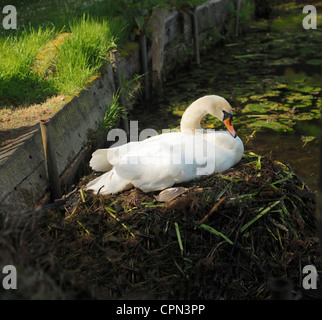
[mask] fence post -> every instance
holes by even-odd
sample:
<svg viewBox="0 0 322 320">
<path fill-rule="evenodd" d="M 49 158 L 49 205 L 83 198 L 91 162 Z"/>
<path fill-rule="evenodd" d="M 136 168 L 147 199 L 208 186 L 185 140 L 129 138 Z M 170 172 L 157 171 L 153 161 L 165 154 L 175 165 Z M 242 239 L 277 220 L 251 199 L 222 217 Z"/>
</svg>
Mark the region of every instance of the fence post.
<svg viewBox="0 0 322 320">
<path fill-rule="evenodd" d="M 237 0 L 237 4 L 236 17 L 236 37 L 238 37 L 239 33 L 240 17 L 240 16 L 241 0 Z"/>
<path fill-rule="evenodd" d="M 200 65 L 200 57 L 199 38 L 199 31 L 197 15 L 197 9 L 194 9 L 194 10 L 192 14 L 192 23 L 193 31 L 194 49 L 195 61 L 198 66 Z"/>
<path fill-rule="evenodd" d="M 320 118 L 319 122 L 320 126 L 319 141 L 319 177 L 318 181 L 317 200 L 317 217 L 318 229 L 320 244 L 320 257 L 322 263 L 322 128 L 322 108 L 320 108 Z"/>
<path fill-rule="evenodd" d="M 152 40 L 152 81 L 153 93 L 156 95 L 163 95 L 163 85 L 162 81 L 164 48 L 165 24 L 165 10 L 158 8 L 153 8 L 152 17 L 152 35 L 153 33 Z"/>
<path fill-rule="evenodd" d="M 124 108 L 126 107 L 125 104 L 124 94 L 122 88 L 122 84 L 120 72 L 119 67 L 117 50 L 115 49 L 111 51 L 110 56 L 111 54 L 112 65 L 114 73 L 114 80 L 116 84 L 116 91 L 119 91 L 119 98 L 121 106 Z M 123 129 L 126 133 L 128 142 L 129 140 L 129 126 L 128 121 L 126 113 L 123 118 L 121 120 Z"/>
<path fill-rule="evenodd" d="M 44 120 L 40 120 L 40 126 L 42 139 L 43 143 L 45 159 L 50 187 L 51 193 L 51 201 L 54 201 L 56 199 L 60 199 L 62 196 L 60 181 L 56 162 L 52 136 L 51 129 L 51 123 L 49 118 Z"/>
<path fill-rule="evenodd" d="M 144 76 L 144 81 L 145 99 L 147 100 L 151 98 L 150 89 L 149 79 L 148 66 L 147 48 L 146 39 L 146 35 L 142 32 L 141 31 L 139 38 L 140 42 L 141 60 L 142 72 Z"/>
</svg>

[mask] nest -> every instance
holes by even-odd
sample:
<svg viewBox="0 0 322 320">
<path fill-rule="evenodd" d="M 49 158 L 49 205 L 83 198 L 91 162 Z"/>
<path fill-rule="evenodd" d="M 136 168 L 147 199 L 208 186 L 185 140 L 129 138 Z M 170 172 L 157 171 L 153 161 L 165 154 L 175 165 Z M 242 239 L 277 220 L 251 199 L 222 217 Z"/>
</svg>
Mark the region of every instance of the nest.
<svg viewBox="0 0 322 320">
<path fill-rule="evenodd" d="M 315 196 L 310 190 L 294 173 L 289 166 L 248 152 L 237 166 L 224 173 L 207 176 L 176 186 L 180 191 L 169 202 L 160 202 L 159 192 L 144 193 L 138 189 L 132 189 L 116 195 L 102 196 L 84 192 L 82 188 L 91 177 L 85 178 L 73 192 L 66 196 L 62 203 L 48 206 L 39 211 L 32 227 L 33 242 L 46 243 L 35 256 L 47 257 L 46 267 L 42 266 L 60 285 L 66 296 L 80 298 L 111 299 L 268 299 L 267 282 L 272 277 L 286 277 L 292 280 L 296 290 L 300 290 L 303 267 L 308 264 L 319 265 L 319 245 L 315 211 Z M 67 273 L 68 282 L 61 281 L 62 273 Z M 34 247 L 29 243 L 29 251 Z M 49 255 L 52 262 L 48 263 Z"/>
</svg>

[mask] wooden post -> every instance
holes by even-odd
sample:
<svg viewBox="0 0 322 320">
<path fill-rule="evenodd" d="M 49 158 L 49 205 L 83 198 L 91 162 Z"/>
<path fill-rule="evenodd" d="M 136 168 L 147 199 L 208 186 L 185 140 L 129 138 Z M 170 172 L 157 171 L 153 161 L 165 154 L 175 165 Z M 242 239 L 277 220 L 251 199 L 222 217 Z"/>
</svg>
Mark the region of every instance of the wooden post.
<svg viewBox="0 0 322 320">
<path fill-rule="evenodd" d="M 165 10 L 158 8 L 153 8 L 152 17 L 152 83 L 153 93 L 156 95 L 163 95 L 163 83 L 162 79 L 163 73 L 163 63 L 164 47 L 165 25 Z"/>
<path fill-rule="evenodd" d="M 199 38 L 199 31 L 198 24 L 197 13 L 196 9 L 195 9 L 192 14 L 192 23 L 193 31 L 194 49 L 195 61 L 198 66 L 200 65 L 200 57 Z"/>
<path fill-rule="evenodd" d="M 319 236 L 320 244 L 320 258 L 322 263 L 322 107 L 320 110 L 320 121 L 319 119 L 320 124 L 319 129 L 320 127 L 319 142 L 319 178 L 318 182 L 317 199 L 317 220 Z"/>
<path fill-rule="evenodd" d="M 51 130 L 51 123 L 49 118 L 44 120 L 40 120 L 40 126 L 43 144 L 46 164 L 51 193 L 51 200 L 53 201 L 62 197 L 61 187 L 57 167 L 54 150 L 53 141 Z"/>
<path fill-rule="evenodd" d="M 145 99 L 147 100 L 151 98 L 150 88 L 149 79 L 148 66 L 147 47 L 146 40 L 146 36 L 144 33 L 140 33 L 140 38 L 139 36 L 140 42 L 141 60 L 142 72 L 144 76 L 144 81 Z"/>
<path fill-rule="evenodd" d="M 125 103 L 124 94 L 122 88 L 122 84 L 120 72 L 119 68 L 117 50 L 115 49 L 111 51 L 111 55 L 112 65 L 114 72 L 114 78 L 116 85 L 116 90 L 119 91 L 119 95 L 120 103 L 123 108 L 125 108 Z M 125 115 L 121 120 L 123 129 L 126 133 L 128 141 L 129 141 L 129 127 L 128 120 L 126 114 Z"/>
<path fill-rule="evenodd" d="M 239 33 L 240 16 L 240 10 L 241 4 L 241 0 L 237 0 L 237 4 L 236 19 L 236 37 L 238 37 Z"/>
</svg>

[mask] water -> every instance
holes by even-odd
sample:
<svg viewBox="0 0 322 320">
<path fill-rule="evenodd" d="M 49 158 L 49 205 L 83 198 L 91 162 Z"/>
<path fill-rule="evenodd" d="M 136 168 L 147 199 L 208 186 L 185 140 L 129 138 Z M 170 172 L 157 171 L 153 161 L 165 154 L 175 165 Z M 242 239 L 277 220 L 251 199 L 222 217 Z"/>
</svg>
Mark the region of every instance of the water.
<svg viewBox="0 0 322 320">
<path fill-rule="evenodd" d="M 305 144 L 305 137 L 310 136 L 310 129 L 313 127 L 318 127 L 318 121 L 312 120 L 298 125 L 295 133 L 281 133 L 270 130 L 258 131 L 253 134 L 248 134 L 241 137 L 244 143 L 246 151 L 251 151 L 257 154 L 264 155 L 269 155 L 275 160 L 288 164 L 301 179 L 310 187 L 313 192 L 316 192 L 318 183 L 319 173 L 319 140 L 315 137 L 310 141 Z M 146 114 L 143 110 L 146 108 L 138 108 L 135 112 L 138 117 L 134 116 L 131 117 L 140 119 L 140 130 L 149 127 L 160 131 L 161 129 L 178 127 L 180 122 L 181 117 L 174 114 L 169 110 L 167 103 L 164 101 L 156 105 L 150 106 L 150 113 Z M 225 129 L 222 125 L 219 129 Z M 236 127 L 237 131 L 242 128 Z M 237 113 L 236 118 L 239 117 Z"/>
<path fill-rule="evenodd" d="M 237 39 L 208 47 L 201 56 L 201 67 L 192 65 L 168 75 L 164 87 L 164 97 L 155 103 L 149 105 L 145 111 L 135 110 L 132 119 L 140 119 L 141 129 L 145 127 L 161 129 L 178 127 L 182 113 L 190 103 L 204 95 L 215 94 L 225 97 L 235 109 L 234 126 L 245 145 L 245 149 L 262 155 L 271 154 L 273 158 L 290 165 L 299 177 L 315 191 L 317 187 L 319 155 L 318 139 L 320 130 L 319 125 L 322 85 L 322 62 L 320 50 L 322 43 L 322 27 L 309 33 L 301 27 L 301 19 L 289 19 L 290 16 L 299 16 L 301 9 L 293 12 L 279 12 L 280 16 L 274 20 L 254 22 L 246 33 Z M 226 129 L 221 123 L 212 117 L 207 117 L 201 124 L 206 128 Z"/>
<path fill-rule="evenodd" d="M 315 192 L 317 188 L 319 173 L 319 144 L 317 138 L 305 145 L 300 135 L 288 135 L 286 136 L 282 134 L 271 132 L 263 133 L 255 134 L 255 138 L 250 138 L 244 149 L 247 150 L 251 150 L 257 154 L 265 155 L 266 154 L 271 154 L 272 158 L 279 161 L 290 165 L 296 174 Z"/>
<path fill-rule="evenodd" d="M 270 130 L 263 132 L 255 133 L 254 137 L 248 138 L 245 147 L 246 150 L 251 150 L 259 154 L 270 154 L 273 159 L 289 164 L 297 175 L 310 187 L 312 191 L 316 192 L 319 178 L 319 139 L 321 123 L 319 119 L 297 121 L 294 127 L 294 133 L 288 134 L 281 133 Z M 314 66 L 303 63 L 299 64 L 287 66 L 282 65 L 277 67 L 275 71 L 277 75 L 282 75 L 289 78 L 295 75 L 302 75 L 302 77 L 315 77 L 319 72 L 319 67 Z M 309 109 L 320 99 L 320 91 L 312 103 L 301 110 Z M 276 99 L 277 102 L 283 102 L 279 95 Z M 307 142 L 306 139 L 307 137 L 310 137 Z"/>
</svg>

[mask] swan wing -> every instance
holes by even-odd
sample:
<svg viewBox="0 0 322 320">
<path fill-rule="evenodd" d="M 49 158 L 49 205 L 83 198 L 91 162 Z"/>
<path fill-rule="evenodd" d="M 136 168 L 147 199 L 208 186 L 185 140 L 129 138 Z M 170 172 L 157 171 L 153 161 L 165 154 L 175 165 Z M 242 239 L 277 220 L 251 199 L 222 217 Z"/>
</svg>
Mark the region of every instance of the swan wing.
<svg viewBox="0 0 322 320">
<path fill-rule="evenodd" d="M 202 175 L 207 175 L 217 172 L 222 172 L 228 169 L 240 161 L 244 150 L 242 142 L 238 137 L 234 138 L 227 132 L 224 131 L 220 132 L 216 132 L 205 135 L 194 135 L 177 132 L 168 133 L 152 137 L 142 141 L 129 143 L 121 146 L 109 149 L 100 149 L 93 154 L 92 163 L 95 168 L 104 169 L 110 168 L 110 171 L 89 183 L 87 187 L 93 190 L 99 191 L 103 194 L 108 193 L 116 193 L 131 187 L 132 185 L 139 188 L 145 192 L 160 190 L 170 187 L 177 183 L 191 180 Z"/>
<path fill-rule="evenodd" d="M 197 167 L 204 166 L 207 161 L 206 156 L 198 150 L 199 147 L 208 143 L 200 137 L 178 133 L 161 134 L 158 139 L 151 140 L 147 139 L 142 142 L 123 156 L 115 167 L 116 173 L 123 178 L 131 181 L 133 185 L 141 189 L 146 192 L 156 190 L 160 190 L 171 186 L 175 183 L 191 180 L 198 175 L 196 171 Z"/>
</svg>

